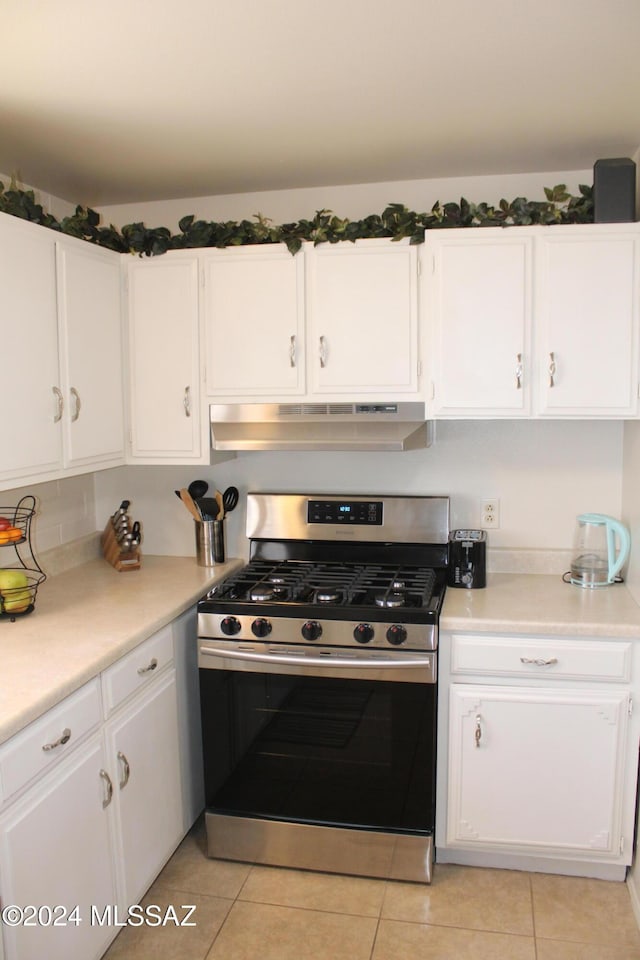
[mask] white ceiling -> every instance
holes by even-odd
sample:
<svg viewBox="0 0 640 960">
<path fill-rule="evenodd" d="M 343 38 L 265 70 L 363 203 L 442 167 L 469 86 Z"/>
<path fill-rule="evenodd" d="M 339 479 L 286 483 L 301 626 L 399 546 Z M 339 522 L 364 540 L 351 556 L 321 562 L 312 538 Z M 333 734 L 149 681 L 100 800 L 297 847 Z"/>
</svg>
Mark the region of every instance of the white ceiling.
<svg viewBox="0 0 640 960">
<path fill-rule="evenodd" d="M 600 157 L 634 156 L 640 145 L 640 0 L 0 0 L 0 171 L 71 202 L 93 205 L 302 187 L 398 180 L 587 169 Z"/>
</svg>

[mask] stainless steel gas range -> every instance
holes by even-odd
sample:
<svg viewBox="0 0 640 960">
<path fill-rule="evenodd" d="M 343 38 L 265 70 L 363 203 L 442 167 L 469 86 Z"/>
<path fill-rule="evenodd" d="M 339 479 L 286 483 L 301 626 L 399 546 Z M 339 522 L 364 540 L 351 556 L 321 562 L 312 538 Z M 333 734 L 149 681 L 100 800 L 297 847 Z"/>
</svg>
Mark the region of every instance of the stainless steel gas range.
<svg viewBox="0 0 640 960">
<path fill-rule="evenodd" d="M 445 591 L 449 526 L 448 497 L 340 496 L 249 493 L 247 503 L 248 564 L 213 589 L 198 605 L 198 635 L 208 848 L 209 856 L 335 872 L 428 882 L 432 873 L 434 829 L 438 621 Z"/>
</svg>

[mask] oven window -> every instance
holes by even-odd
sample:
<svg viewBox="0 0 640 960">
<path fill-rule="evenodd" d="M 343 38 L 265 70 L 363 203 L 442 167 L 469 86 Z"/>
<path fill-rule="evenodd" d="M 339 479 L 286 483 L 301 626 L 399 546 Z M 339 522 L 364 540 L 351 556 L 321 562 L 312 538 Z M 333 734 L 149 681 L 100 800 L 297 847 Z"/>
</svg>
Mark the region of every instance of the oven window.
<svg viewBox="0 0 640 960">
<path fill-rule="evenodd" d="M 218 813 L 328 825 L 431 833 L 434 822 L 436 684 L 403 683 L 209 670 L 200 671 L 207 808 Z"/>
</svg>

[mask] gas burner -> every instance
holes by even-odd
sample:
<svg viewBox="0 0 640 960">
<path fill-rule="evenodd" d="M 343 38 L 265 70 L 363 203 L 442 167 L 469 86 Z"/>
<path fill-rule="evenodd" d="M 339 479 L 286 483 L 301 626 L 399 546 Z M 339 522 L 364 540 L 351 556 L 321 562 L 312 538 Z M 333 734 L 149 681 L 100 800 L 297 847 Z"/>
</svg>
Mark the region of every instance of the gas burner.
<svg viewBox="0 0 640 960">
<path fill-rule="evenodd" d="M 315 602 L 323 604 L 330 604 L 339 603 L 342 599 L 342 595 L 340 591 L 329 588 L 321 588 L 316 591 L 315 596 Z"/>
<path fill-rule="evenodd" d="M 273 587 L 262 584 L 251 589 L 250 594 L 250 599 L 255 602 L 268 602 L 274 600 L 276 595 L 276 592 Z"/>
<path fill-rule="evenodd" d="M 407 600 L 405 592 L 394 590 L 390 592 L 378 595 L 375 598 L 375 602 L 377 606 L 389 608 L 401 607 L 405 605 Z"/>
</svg>

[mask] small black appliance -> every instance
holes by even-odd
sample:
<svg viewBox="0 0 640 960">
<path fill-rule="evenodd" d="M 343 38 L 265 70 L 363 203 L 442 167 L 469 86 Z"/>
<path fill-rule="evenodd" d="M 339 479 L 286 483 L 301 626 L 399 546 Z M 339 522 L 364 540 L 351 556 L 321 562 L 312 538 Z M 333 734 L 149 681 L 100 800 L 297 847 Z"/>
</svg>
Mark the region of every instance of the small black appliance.
<svg viewBox="0 0 640 960">
<path fill-rule="evenodd" d="M 449 539 L 449 555 L 448 582 L 449 586 L 469 589 L 486 587 L 486 546 L 487 536 L 485 530 L 473 529 L 460 529 L 451 531 Z"/>
</svg>

